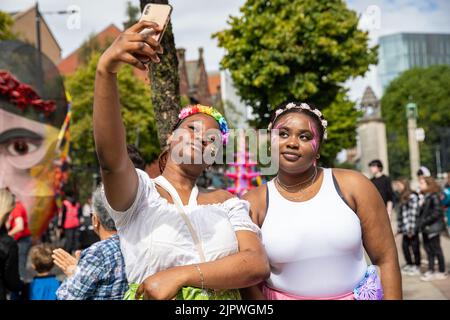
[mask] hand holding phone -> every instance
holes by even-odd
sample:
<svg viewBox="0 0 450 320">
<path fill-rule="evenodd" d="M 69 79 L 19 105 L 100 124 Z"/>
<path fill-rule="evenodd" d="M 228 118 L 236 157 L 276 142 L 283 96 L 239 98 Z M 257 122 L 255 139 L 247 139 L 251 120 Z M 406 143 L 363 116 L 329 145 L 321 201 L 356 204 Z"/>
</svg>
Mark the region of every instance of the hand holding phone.
<svg viewBox="0 0 450 320">
<path fill-rule="evenodd" d="M 149 34 L 154 38 L 152 39 L 156 40 L 159 44 L 163 36 L 165 30 L 170 20 L 170 15 L 172 11 L 172 7 L 170 5 L 160 4 L 147 4 L 144 8 L 140 20 L 141 21 L 143 20 L 156 23 L 163 30 L 157 34 L 153 29 L 145 29 L 140 32 L 142 34 Z"/>
<path fill-rule="evenodd" d="M 117 73 L 124 62 L 142 70 L 149 70 L 146 64 L 152 61 L 156 63 L 160 62 L 158 55 L 163 53 L 160 43 L 161 39 L 169 21 L 172 9 L 171 5 L 149 4 L 145 6 L 139 22 L 129 28 L 117 38 L 103 54 L 99 61 L 98 70 L 103 69 L 110 73 Z"/>
</svg>

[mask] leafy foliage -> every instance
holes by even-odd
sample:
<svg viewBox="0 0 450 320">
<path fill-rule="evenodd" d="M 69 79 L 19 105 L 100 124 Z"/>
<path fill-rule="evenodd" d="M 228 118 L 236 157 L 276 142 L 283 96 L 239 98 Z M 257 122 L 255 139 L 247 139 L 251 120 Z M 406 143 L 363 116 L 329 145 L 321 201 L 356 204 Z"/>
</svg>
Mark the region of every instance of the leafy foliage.
<svg viewBox="0 0 450 320">
<path fill-rule="evenodd" d="M 4 12 L 0 11 L 0 41 L 5 40 L 12 40 L 17 38 L 16 34 L 14 34 L 11 30 L 12 24 L 13 26 L 13 21 L 12 17 L 8 14 Z"/>
<path fill-rule="evenodd" d="M 74 175 L 86 175 L 86 170 L 92 173 L 97 172 L 97 159 L 94 145 L 92 119 L 92 110 L 94 94 L 94 82 L 99 54 L 95 53 L 86 65 L 78 69 L 76 73 L 66 78 L 66 88 L 72 97 L 72 120 L 70 130 L 72 141 L 72 147 L 71 154 L 72 164 L 75 168 Z M 118 75 L 118 84 L 123 118 L 126 129 L 128 143 L 140 142 L 138 146 L 148 164 L 158 156 L 160 150 L 157 136 L 155 120 L 152 107 L 149 89 L 142 81 L 135 77 L 131 66 L 123 66 Z M 90 184 L 86 183 L 82 186 L 90 191 Z M 90 177 L 85 179 L 92 183 Z"/>
<path fill-rule="evenodd" d="M 126 12 L 127 20 L 123 23 L 124 29 L 127 29 L 137 22 L 140 14 L 140 10 L 139 6 L 135 6 L 130 2 L 132 1 L 127 1 L 127 5 Z"/>
<path fill-rule="evenodd" d="M 330 123 L 329 134 L 330 142 L 323 147 L 322 162 L 331 166 L 338 151 L 354 145 L 357 114 L 352 102 L 345 98 L 346 91 L 343 87 L 344 82 L 352 77 L 361 76 L 368 70 L 369 65 L 377 63 L 377 47 L 368 49 L 368 34 L 357 29 L 358 17 L 354 11 L 348 9 L 342 0 L 319 1 L 311 0 L 247 0 L 240 10 L 242 14 L 240 17 L 230 17 L 228 23 L 230 28 L 212 35 L 218 39 L 219 45 L 227 50 L 221 62 L 222 68 L 229 70 L 237 90 L 244 102 L 253 107 L 256 118 L 252 124 L 257 127 L 267 127 L 271 110 L 285 101 L 305 101 L 321 108 Z"/>
<path fill-rule="evenodd" d="M 444 138 L 448 139 L 450 118 L 450 65 L 436 65 L 426 68 L 415 68 L 404 72 L 390 83 L 386 90 L 381 102 L 382 106 L 382 114 L 386 124 L 388 139 L 388 152 L 390 167 L 390 174 L 395 177 L 410 177 L 409 156 L 406 111 L 405 107 L 410 102 L 416 103 L 418 108 L 417 126 L 424 128 L 426 136 L 425 141 L 420 143 L 420 149 L 421 163 L 431 169 L 432 172 L 436 172 L 436 161 L 435 154 L 436 148 Z M 450 150 L 440 150 L 448 155 Z"/>
</svg>

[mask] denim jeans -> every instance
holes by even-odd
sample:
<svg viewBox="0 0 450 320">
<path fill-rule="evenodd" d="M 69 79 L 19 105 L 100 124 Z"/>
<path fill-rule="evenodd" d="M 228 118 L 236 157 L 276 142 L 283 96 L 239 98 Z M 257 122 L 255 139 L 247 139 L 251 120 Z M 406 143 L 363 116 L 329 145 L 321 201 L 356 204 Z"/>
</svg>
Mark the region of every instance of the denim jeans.
<svg viewBox="0 0 450 320">
<path fill-rule="evenodd" d="M 24 280 L 27 272 L 26 271 L 27 260 L 29 251 L 32 245 L 32 241 L 31 236 L 26 236 L 17 240 L 18 247 L 19 273 L 21 279 Z"/>
</svg>

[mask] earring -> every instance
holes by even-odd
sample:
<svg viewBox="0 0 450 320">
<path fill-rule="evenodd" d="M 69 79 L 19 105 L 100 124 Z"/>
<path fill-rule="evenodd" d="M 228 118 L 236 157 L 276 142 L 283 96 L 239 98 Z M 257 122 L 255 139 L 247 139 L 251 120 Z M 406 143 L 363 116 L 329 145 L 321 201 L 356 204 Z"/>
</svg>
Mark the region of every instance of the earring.
<svg viewBox="0 0 450 320">
<path fill-rule="evenodd" d="M 320 154 L 317 154 L 316 157 L 316 159 L 319 159 L 320 158 Z"/>
<path fill-rule="evenodd" d="M 216 153 L 216 147 L 213 145 L 211 148 L 211 156 L 214 157 L 215 157 Z"/>
</svg>

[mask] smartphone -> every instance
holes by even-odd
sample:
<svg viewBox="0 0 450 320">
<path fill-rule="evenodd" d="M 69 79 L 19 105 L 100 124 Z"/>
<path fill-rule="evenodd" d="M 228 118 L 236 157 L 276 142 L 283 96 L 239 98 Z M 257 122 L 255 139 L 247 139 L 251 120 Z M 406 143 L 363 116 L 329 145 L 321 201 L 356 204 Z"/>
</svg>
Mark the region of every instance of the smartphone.
<svg viewBox="0 0 450 320">
<path fill-rule="evenodd" d="M 159 44 L 163 36 L 165 30 L 170 20 L 170 16 L 172 11 L 172 6 L 168 4 L 147 4 L 144 8 L 140 20 L 141 21 L 143 20 L 153 22 L 157 24 L 161 27 L 162 31 L 159 33 L 155 33 L 153 29 L 145 29 L 141 31 L 141 35 L 142 34 L 150 33 L 155 40 L 156 40 Z"/>
</svg>

